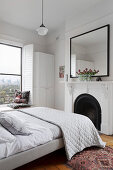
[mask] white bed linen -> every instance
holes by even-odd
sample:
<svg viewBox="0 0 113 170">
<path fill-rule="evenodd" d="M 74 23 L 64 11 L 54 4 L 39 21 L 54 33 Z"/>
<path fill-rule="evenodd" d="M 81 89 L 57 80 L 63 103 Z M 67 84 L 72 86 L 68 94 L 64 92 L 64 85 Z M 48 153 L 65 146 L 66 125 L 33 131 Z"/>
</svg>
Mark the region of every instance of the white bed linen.
<svg viewBox="0 0 113 170">
<path fill-rule="evenodd" d="M 88 117 L 81 115 L 73 113 L 67 113 L 63 111 L 60 111 L 53 109 L 41 107 L 33 107 L 35 108 L 31 108 L 22 110 L 21 111 L 25 113 L 49 122 L 52 123 L 53 123 L 58 126 L 62 129 L 63 137 L 66 151 L 68 160 L 69 158 L 70 160 L 72 156 L 77 153 L 88 147 L 95 146 L 101 147 L 104 148 L 106 144 L 107 143 L 103 142 L 98 133 L 94 125 L 90 119 Z"/>
<path fill-rule="evenodd" d="M 15 137 L 3 127 L 0 125 L 0 144 L 3 144 L 5 142 L 11 142 L 15 140 Z"/>
<path fill-rule="evenodd" d="M 12 117 L 14 115 L 20 119 L 20 118 L 25 121 L 28 122 L 33 122 L 31 123 L 36 124 L 46 127 L 44 128 L 48 128 L 52 131 L 53 135 L 53 139 L 57 139 L 62 137 L 62 133 L 61 129 L 57 126 L 51 123 L 44 121 L 33 116 L 31 116 L 27 114 L 21 112 L 15 111 L 10 111 L 6 113 L 10 114 Z"/>
<path fill-rule="evenodd" d="M 16 111 L 7 112 L 7 114 L 14 115 L 16 115 L 20 120 L 20 118 L 27 123 L 29 128 L 32 133 L 31 135 L 27 136 L 15 135 L 14 138 L 16 139 L 11 142 L 6 142 L 2 144 L 0 144 L 0 159 L 4 158 L 29 149 L 36 147 L 36 146 L 44 144 L 54 139 L 55 138 L 59 138 L 57 137 L 61 136 L 61 129 L 54 125 L 40 120 L 36 118 L 26 114 Z M 4 128 L 2 127 L 0 127 L 0 130 L 4 130 Z"/>
</svg>

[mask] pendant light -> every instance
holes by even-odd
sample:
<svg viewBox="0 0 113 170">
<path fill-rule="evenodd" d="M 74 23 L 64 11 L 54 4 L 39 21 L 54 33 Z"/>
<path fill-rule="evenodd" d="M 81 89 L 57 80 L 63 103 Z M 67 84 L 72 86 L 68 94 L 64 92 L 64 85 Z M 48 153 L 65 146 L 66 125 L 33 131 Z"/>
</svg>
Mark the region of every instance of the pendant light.
<svg viewBox="0 0 113 170">
<path fill-rule="evenodd" d="M 48 31 L 48 29 L 44 26 L 43 21 L 43 0 L 42 1 L 42 23 L 40 27 L 35 31 L 37 31 L 39 35 L 43 36 L 47 35 Z"/>
</svg>

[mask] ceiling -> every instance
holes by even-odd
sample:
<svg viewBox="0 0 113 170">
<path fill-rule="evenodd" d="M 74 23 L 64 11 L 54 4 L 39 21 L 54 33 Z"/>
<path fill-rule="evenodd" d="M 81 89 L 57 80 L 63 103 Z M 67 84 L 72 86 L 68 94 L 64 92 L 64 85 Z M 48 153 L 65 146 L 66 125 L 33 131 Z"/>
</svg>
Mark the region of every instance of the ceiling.
<svg viewBox="0 0 113 170">
<path fill-rule="evenodd" d="M 25 28 L 32 30 L 36 30 L 41 24 L 41 0 L 0 0 L 0 20 L 4 21 L 8 23 L 12 24 Z M 104 0 L 44 0 L 44 24 L 48 27 L 49 31 L 53 31 L 57 29 L 69 18 L 82 13 L 89 8 L 94 7 Z"/>
</svg>

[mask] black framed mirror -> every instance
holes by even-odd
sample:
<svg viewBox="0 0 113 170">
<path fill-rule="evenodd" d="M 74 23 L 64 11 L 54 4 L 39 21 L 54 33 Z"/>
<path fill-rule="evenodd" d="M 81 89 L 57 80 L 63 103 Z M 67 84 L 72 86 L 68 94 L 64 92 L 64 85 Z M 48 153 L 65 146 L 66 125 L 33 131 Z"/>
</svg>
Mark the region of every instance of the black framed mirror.
<svg viewBox="0 0 113 170">
<path fill-rule="evenodd" d="M 88 71 L 89 69 L 94 70 L 99 70 L 99 72 L 94 76 L 92 77 L 105 77 L 109 76 L 109 56 L 110 38 L 110 25 L 106 25 L 98 28 L 70 38 L 70 78 L 76 78 L 78 70 L 84 71 L 87 67 Z"/>
</svg>

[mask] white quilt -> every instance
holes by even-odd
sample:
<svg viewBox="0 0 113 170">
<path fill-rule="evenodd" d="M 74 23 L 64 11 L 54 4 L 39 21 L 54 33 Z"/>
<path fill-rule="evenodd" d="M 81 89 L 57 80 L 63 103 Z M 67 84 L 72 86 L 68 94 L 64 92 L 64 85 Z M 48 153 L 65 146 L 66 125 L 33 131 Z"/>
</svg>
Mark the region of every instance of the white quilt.
<svg viewBox="0 0 113 170">
<path fill-rule="evenodd" d="M 31 133 L 31 134 L 26 136 L 22 135 L 13 135 L 3 127 L 0 124 L 0 159 L 2 159 L 6 157 L 10 156 L 23 151 L 33 148 L 39 145 L 41 145 L 53 140 L 53 134 L 49 128 L 47 127 L 42 126 L 33 122 L 30 118 L 25 121 L 25 124 L 27 124 L 27 127 Z M 18 114 L 18 111 L 14 111 L 6 113 L 12 116 L 16 114 L 18 115 L 20 112 Z M 20 119 L 21 116 L 17 118 Z M 24 118 L 23 116 L 21 119 Z"/>
<path fill-rule="evenodd" d="M 40 107 L 33 107 L 35 108 L 21 109 L 20 111 L 33 116 L 49 122 L 54 124 L 60 127 L 62 131 L 64 140 L 65 147 L 68 159 L 71 159 L 72 156 L 78 152 L 82 151 L 84 148 L 94 146 L 105 147 L 105 142 L 102 141 L 95 127 L 89 118 L 88 118 L 84 116 L 72 113 L 67 113 L 53 109 Z"/>
</svg>

